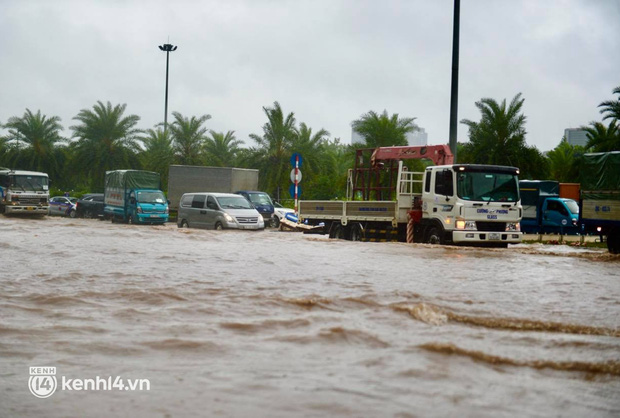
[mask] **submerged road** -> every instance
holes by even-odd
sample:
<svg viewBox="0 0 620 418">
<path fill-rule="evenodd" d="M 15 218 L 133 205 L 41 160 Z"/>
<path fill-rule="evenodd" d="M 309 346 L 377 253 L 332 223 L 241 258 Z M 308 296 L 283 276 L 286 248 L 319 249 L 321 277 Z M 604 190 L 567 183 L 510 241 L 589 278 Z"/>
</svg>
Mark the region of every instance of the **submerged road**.
<svg viewBox="0 0 620 418">
<path fill-rule="evenodd" d="M 168 225 L 155 227 L 113 224 L 97 220 L 49 218 L 38 220 L 0 217 L 0 403 L 3 416 L 166 416 L 283 417 L 548 416 L 620 416 L 620 258 L 604 251 L 564 246 L 518 245 L 505 249 L 479 249 L 396 243 L 370 243 L 330 240 L 324 237 L 268 230 L 257 232 L 187 230 Z M 54 367 L 56 386 L 48 398 L 37 398 L 31 391 L 45 394 L 51 371 L 30 369 L 34 367 Z"/>
</svg>

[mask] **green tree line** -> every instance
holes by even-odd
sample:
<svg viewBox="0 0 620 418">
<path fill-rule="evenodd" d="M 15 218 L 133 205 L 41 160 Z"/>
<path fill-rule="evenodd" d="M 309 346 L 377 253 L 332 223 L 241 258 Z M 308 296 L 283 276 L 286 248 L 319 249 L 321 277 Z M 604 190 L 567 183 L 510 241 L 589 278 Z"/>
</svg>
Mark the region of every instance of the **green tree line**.
<svg viewBox="0 0 620 418">
<path fill-rule="evenodd" d="M 307 199 L 339 199 L 345 196 L 348 169 L 353 167 L 355 148 L 407 145 L 406 135 L 418 129 L 414 119 L 392 114 L 369 111 L 350 123 L 363 139 L 363 144 L 345 145 L 323 128 L 315 130 L 302 121 L 298 123 L 294 112 L 285 113 L 278 101 L 262 108 L 266 119 L 260 131 L 249 136 L 252 145 L 246 148 L 234 131 L 218 132 L 208 129 L 209 115 L 185 116 L 178 112 L 172 112 L 173 120 L 164 130 L 163 123 L 146 130 L 137 128 L 140 116 L 128 113 L 126 104 L 113 105 L 99 101 L 91 108 L 80 110 L 69 127 L 71 138 L 62 137 L 63 128 L 59 117 L 43 115 L 40 110 L 34 113 L 28 108 L 22 116 L 12 116 L 2 126 L 8 133 L 0 137 L 0 166 L 47 172 L 56 190 L 102 192 L 105 171 L 117 169 L 143 169 L 161 173 L 164 190 L 167 186 L 168 167 L 172 164 L 251 168 L 259 169 L 259 188 L 279 199 L 289 199 L 290 156 L 296 152 L 303 156 L 302 198 Z M 509 103 L 485 97 L 475 103 L 481 114 L 479 121 L 461 120 L 469 129 L 469 141 L 458 144 L 458 162 L 518 166 L 521 170 L 521 177 L 532 179 L 553 179 L 564 182 L 578 182 L 578 160 L 584 152 L 598 152 L 620 150 L 620 98 L 603 102 L 599 105 L 602 121 L 594 121 L 581 128 L 587 132 L 588 142 L 585 147 L 571 146 L 563 137 L 552 151 L 544 153 L 526 143 L 526 117 L 523 112 L 524 97 L 519 93 Z M 620 86 L 612 91 L 620 96 Z"/>
</svg>

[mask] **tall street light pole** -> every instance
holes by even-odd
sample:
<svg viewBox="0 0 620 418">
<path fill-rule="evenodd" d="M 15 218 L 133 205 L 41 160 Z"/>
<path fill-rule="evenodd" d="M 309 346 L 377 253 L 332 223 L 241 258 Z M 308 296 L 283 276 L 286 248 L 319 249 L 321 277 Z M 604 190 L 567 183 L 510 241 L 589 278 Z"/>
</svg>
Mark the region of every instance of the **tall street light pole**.
<svg viewBox="0 0 620 418">
<path fill-rule="evenodd" d="M 454 156 L 454 163 L 457 163 L 457 124 L 458 102 L 458 85 L 459 63 L 459 46 L 460 0 L 454 0 L 453 42 L 452 57 L 451 99 L 450 112 L 449 146 Z"/>
<path fill-rule="evenodd" d="M 159 49 L 166 52 L 166 75 L 165 98 L 165 104 L 164 127 L 164 133 L 167 132 L 167 123 L 168 101 L 168 85 L 169 63 L 169 53 L 176 50 L 178 46 L 174 46 L 171 44 L 164 44 L 163 46 L 159 46 Z"/>
</svg>

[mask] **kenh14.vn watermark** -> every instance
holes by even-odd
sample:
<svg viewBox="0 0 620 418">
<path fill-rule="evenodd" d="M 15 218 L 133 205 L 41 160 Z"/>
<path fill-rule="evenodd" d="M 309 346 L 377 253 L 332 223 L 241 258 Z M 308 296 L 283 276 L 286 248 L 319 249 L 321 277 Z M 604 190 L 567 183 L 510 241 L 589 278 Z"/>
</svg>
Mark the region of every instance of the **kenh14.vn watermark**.
<svg viewBox="0 0 620 418">
<path fill-rule="evenodd" d="M 113 376 L 89 378 L 68 378 L 64 375 L 60 377 L 60 390 L 67 391 L 150 391 L 150 379 L 130 379 L 119 376 Z M 28 386 L 32 394 L 39 398 L 47 398 L 54 394 L 59 387 L 56 375 L 56 367 L 29 367 L 30 376 Z"/>
</svg>

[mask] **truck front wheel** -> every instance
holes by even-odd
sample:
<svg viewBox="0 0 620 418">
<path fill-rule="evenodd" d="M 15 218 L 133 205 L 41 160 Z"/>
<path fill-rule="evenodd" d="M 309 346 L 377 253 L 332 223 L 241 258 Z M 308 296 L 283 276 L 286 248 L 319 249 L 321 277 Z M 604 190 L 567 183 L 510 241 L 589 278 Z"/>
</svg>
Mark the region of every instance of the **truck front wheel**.
<svg viewBox="0 0 620 418">
<path fill-rule="evenodd" d="M 431 227 L 428 233 L 427 239 L 427 243 L 432 244 L 443 244 L 442 231 L 437 227 Z"/>
</svg>

